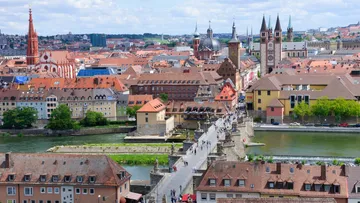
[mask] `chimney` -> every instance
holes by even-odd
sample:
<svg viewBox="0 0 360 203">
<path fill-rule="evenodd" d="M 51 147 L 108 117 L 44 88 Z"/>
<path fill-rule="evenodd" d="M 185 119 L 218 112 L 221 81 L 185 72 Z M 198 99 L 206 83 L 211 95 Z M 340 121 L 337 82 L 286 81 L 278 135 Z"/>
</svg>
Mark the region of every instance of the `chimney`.
<svg viewBox="0 0 360 203">
<path fill-rule="evenodd" d="M 277 162 L 276 165 L 276 170 L 277 174 L 281 174 L 281 162 Z"/>
<path fill-rule="evenodd" d="M 326 165 L 324 164 L 325 165 L 321 165 L 321 178 L 320 176 L 321 180 L 326 180 Z"/>
<path fill-rule="evenodd" d="M 5 168 L 10 168 L 11 164 L 11 156 L 10 158 L 11 152 L 9 152 L 5 154 Z"/>
</svg>

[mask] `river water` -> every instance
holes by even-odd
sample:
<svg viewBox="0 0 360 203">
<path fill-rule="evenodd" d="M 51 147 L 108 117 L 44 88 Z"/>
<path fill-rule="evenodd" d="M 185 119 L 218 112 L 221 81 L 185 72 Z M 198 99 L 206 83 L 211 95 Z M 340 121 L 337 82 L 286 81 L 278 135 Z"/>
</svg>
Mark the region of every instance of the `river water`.
<svg viewBox="0 0 360 203">
<path fill-rule="evenodd" d="M 0 136 L 0 152 L 13 152 L 36 153 L 41 153 L 46 152 L 46 150 L 52 147 L 59 145 L 80 145 L 84 144 L 107 143 L 122 143 L 125 136 L 125 134 L 107 134 L 105 135 L 97 135 L 81 136 L 47 137 L 4 137 Z M 132 180 L 149 180 L 149 173 L 153 166 L 129 166 L 123 165 L 132 175 Z"/>
<path fill-rule="evenodd" d="M 247 153 L 262 155 L 287 155 L 302 156 L 300 155 L 309 156 L 320 156 L 343 157 L 360 157 L 360 149 L 359 145 L 360 141 L 360 135 L 353 133 L 326 133 L 294 132 L 255 132 L 255 136 L 251 141 L 265 143 L 267 146 L 259 147 L 253 147 L 247 148 Z"/>
</svg>

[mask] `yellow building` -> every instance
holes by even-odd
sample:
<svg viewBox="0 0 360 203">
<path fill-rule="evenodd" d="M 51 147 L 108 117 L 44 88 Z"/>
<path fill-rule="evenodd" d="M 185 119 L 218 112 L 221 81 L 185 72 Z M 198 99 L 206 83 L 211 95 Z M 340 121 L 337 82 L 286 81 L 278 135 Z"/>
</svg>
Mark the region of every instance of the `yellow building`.
<svg viewBox="0 0 360 203">
<path fill-rule="evenodd" d="M 153 99 L 141 107 L 137 112 L 137 132 L 135 132 L 139 135 L 165 135 L 169 133 L 170 131 L 174 129 L 174 116 L 166 117 L 166 106 L 158 99 Z"/>
<path fill-rule="evenodd" d="M 102 89 L 80 90 L 65 89 L 63 90 L 52 90 L 51 92 L 54 97 L 57 97 L 58 102 L 61 104 L 65 104 L 69 107 L 72 112 L 72 118 L 77 119 L 81 119 L 85 117 L 87 111 L 93 111 L 102 113 L 107 120 L 116 120 L 116 99 L 114 94 L 111 89 Z"/>
<path fill-rule="evenodd" d="M 305 74 L 290 74 L 290 72 L 280 72 L 283 74 L 277 74 L 276 70 L 275 73 L 264 77 L 258 80 L 257 82 L 250 86 L 246 93 L 246 101 L 248 110 L 252 110 L 258 114 L 256 115 L 271 115 L 275 117 L 286 116 L 291 115 L 295 106 L 301 102 L 305 102 L 311 106 L 315 103 L 318 98 L 326 96 L 330 99 L 335 99 L 339 97 L 351 100 L 358 100 L 360 93 L 360 85 L 351 77 L 347 74 L 338 75 L 309 73 Z M 282 108 L 282 110 L 278 110 L 273 107 Z M 281 113 L 282 115 L 277 115 Z"/>
</svg>

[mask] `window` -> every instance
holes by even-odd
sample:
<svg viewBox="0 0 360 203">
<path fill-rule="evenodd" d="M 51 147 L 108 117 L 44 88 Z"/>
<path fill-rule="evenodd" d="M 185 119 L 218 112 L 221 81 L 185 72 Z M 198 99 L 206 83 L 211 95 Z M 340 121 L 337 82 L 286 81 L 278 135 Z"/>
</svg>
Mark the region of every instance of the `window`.
<svg viewBox="0 0 360 203">
<path fill-rule="evenodd" d="M 214 193 L 210 193 L 209 195 L 209 199 L 212 200 L 216 200 L 216 194 Z"/>
<path fill-rule="evenodd" d="M 201 193 L 201 200 L 207 200 L 207 193 Z"/>
<path fill-rule="evenodd" d="M 15 177 L 15 175 L 14 174 L 10 174 L 9 176 L 8 174 L 8 181 L 14 181 Z"/>
<path fill-rule="evenodd" d="M 324 185 L 324 191 L 329 192 L 330 190 L 330 185 Z"/>
<path fill-rule="evenodd" d="M 263 109 L 260 107 L 258 107 L 258 111 L 261 111 Z"/>
<path fill-rule="evenodd" d="M 23 200 L 23 203 L 28 203 L 28 201 L 27 200 Z"/>
<path fill-rule="evenodd" d="M 47 189 L 47 193 L 50 194 L 52 193 L 52 187 L 48 187 Z"/>
<path fill-rule="evenodd" d="M 45 193 L 46 191 L 45 187 L 41 187 L 40 189 L 40 193 Z"/>
<path fill-rule="evenodd" d="M 209 182 L 210 186 L 216 186 L 216 180 L 214 179 L 210 179 Z"/>
<path fill-rule="evenodd" d="M 90 184 L 91 183 L 95 183 L 96 178 L 94 177 L 96 176 L 90 176 L 89 179 Z"/>
<path fill-rule="evenodd" d="M 24 177 L 24 181 L 27 182 L 29 182 L 31 178 L 31 175 L 25 175 Z"/>
<path fill-rule="evenodd" d="M 266 169 L 266 173 L 270 173 L 270 169 L 267 165 Z"/>
<path fill-rule="evenodd" d="M 292 190 L 293 188 L 293 183 L 292 182 L 288 182 L 287 184 L 287 188 Z"/>
<path fill-rule="evenodd" d="M 148 118 L 146 116 L 145 121 L 147 124 L 148 122 Z"/>
<path fill-rule="evenodd" d="M 305 95 L 304 98 L 304 102 L 309 105 L 309 95 Z"/>
<path fill-rule="evenodd" d="M 52 178 L 52 182 L 58 182 L 58 175 L 53 175 Z"/>
<path fill-rule="evenodd" d="M 88 189 L 87 188 L 83 188 L 83 192 L 81 193 L 86 194 L 88 193 Z"/>
<path fill-rule="evenodd" d="M 76 194 L 80 194 L 81 192 L 80 193 L 80 188 L 76 188 L 75 191 Z"/>
<path fill-rule="evenodd" d="M 51 203 L 51 200 L 47 200 L 47 203 Z"/>
<path fill-rule="evenodd" d="M 315 191 L 320 191 L 321 187 L 321 184 L 315 184 Z"/>
<path fill-rule="evenodd" d="M 261 92 L 262 91 L 258 90 L 258 95 L 261 96 Z"/>
<path fill-rule="evenodd" d="M 43 200 L 39 200 L 39 203 L 44 203 Z"/>
<path fill-rule="evenodd" d="M 274 110 L 274 107 L 271 107 L 271 112 L 275 111 Z"/>
<path fill-rule="evenodd" d="M 230 185 L 230 180 L 229 179 L 225 179 L 224 181 L 224 185 L 225 187 L 229 187 Z"/>
<path fill-rule="evenodd" d="M 83 182 L 83 177 L 81 176 L 77 176 L 76 181 L 77 179 L 78 184 L 79 183 Z"/>
<path fill-rule="evenodd" d="M 270 182 L 268 183 L 269 187 L 270 188 L 274 188 L 274 182 Z"/>
<path fill-rule="evenodd" d="M 64 181 L 66 182 L 70 182 L 71 180 L 71 176 L 67 175 L 64 177 Z"/>
<path fill-rule="evenodd" d="M 271 95 L 271 91 L 267 91 L 267 95 L 270 96 Z"/>
<path fill-rule="evenodd" d="M 89 190 L 89 194 L 92 195 L 96 194 L 95 193 L 95 189 L 94 188 L 90 188 Z"/>
<path fill-rule="evenodd" d="M 227 194 L 226 197 L 229 198 L 233 198 L 233 194 Z"/>
<path fill-rule="evenodd" d="M 296 107 L 295 106 L 295 95 L 291 95 L 290 98 L 291 109 L 292 108 Z"/>
<path fill-rule="evenodd" d="M 290 173 L 293 174 L 294 172 L 294 168 L 292 166 L 290 169 Z"/>
<path fill-rule="evenodd" d="M 31 203 L 36 203 L 36 201 L 35 200 L 31 200 Z"/>
<path fill-rule="evenodd" d="M 14 187 L 7 187 L 7 195 L 10 195 L 8 196 L 12 195 L 16 195 L 16 188 Z"/>
<path fill-rule="evenodd" d="M 311 189 L 311 185 L 309 184 L 305 184 L 305 190 L 308 191 Z"/>
<path fill-rule="evenodd" d="M 334 193 L 340 193 L 340 186 L 338 185 L 334 185 Z"/>
<path fill-rule="evenodd" d="M 33 194 L 33 188 L 31 187 L 24 187 L 24 195 L 27 196 L 32 196 Z"/>
<path fill-rule="evenodd" d="M 124 188 L 126 191 L 127 187 L 127 184 L 125 183 Z"/>
<path fill-rule="evenodd" d="M 55 200 L 55 203 L 60 203 L 60 201 L 59 200 Z"/>
<path fill-rule="evenodd" d="M 261 104 L 261 99 L 258 99 L 258 103 Z"/>
<path fill-rule="evenodd" d="M 240 187 L 244 187 L 245 185 L 245 180 L 239 180 L 239 185 Z"/>
<path fill-rule="evenodd" d="M 254 188 L 254 184 L 252 184 L 250 185 L 252 189 Z"/>
<path fill-rule="evenodd" d="M 55 194 L 59 194 L 60 190 L 59 187 L 54 187 L 54 192 Z"/>
</svg>

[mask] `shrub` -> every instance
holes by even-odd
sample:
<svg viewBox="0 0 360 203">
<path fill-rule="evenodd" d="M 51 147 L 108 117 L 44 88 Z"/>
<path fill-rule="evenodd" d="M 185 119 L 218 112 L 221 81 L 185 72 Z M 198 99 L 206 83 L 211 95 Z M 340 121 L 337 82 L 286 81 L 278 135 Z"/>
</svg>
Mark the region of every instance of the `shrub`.
<svg viewBox="0 0 360 203">
<path fill-rule="evenodd" d="M 253 154 L 249 154 L 248 157 L 248 161 L 250 162 L 254 160 L 254 155 Z"/>
<path fill-rule="evenodd" d="M 332 164 L 337 166 L 338 164 L 339 166 L 339 161 L 335 159 L 336 160 L 333 160 Z"/>
<path fill-rule="evenodd" d="M 17 134 L 17 137 L 23 137 L 24 136 L 23 133 L 21 133 L 21 132 Z"/>
<path fill-rule="evenodd" d="M 261 117 L 256 117 L 252 120 L 255 122 L 261 122 L 262 121 Z"/>
<path fill-rule="evenodd" d="M 359 165 L 360 163 L 360 157 L 359 157 L 355 159 L 355 164 Z"/>
<path fill-rule="evenodd" d="M 273 156 L 271 156 L 268 161 L 268 163 L 273 163 L 274 161 L 273 160 Z"/>
</svg>

